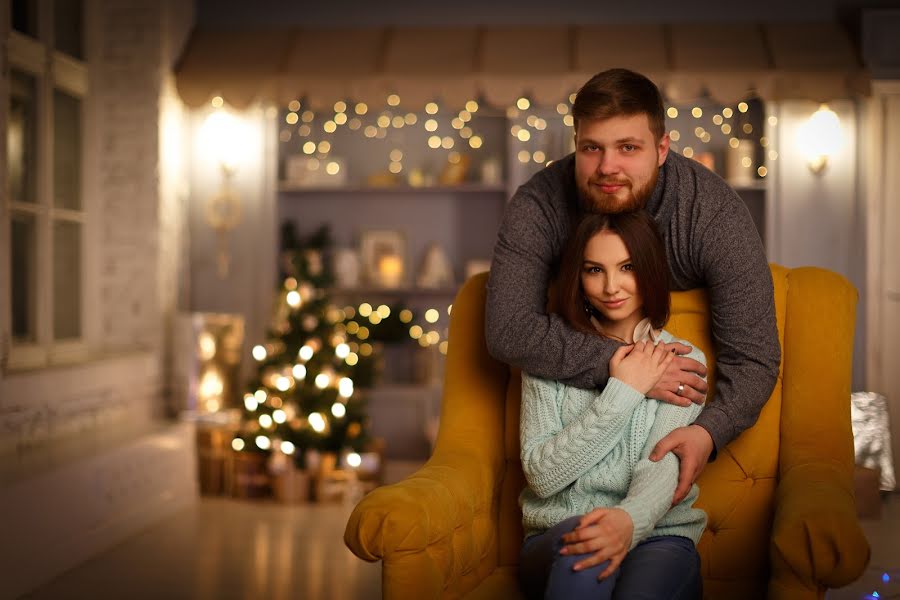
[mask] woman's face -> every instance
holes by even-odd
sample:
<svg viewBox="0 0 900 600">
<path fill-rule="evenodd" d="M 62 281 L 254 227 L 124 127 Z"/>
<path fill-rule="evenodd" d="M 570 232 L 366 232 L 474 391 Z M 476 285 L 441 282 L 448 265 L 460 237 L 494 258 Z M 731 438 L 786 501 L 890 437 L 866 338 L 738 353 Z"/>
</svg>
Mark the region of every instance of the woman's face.
<svg viewBox="0 0 900 600">
<path fill-rule="evenodd" d="M 637 281 L 629 253 L 619 234 L 604 230 L 597 233 L 589 240 L 585 248 L 581 273 L 582 288 L 588 300 L 603 316 L 609 322 L 633 321 L 634 327 L 643 317 L 643 300 L 638 290 Z"/>
</svg>

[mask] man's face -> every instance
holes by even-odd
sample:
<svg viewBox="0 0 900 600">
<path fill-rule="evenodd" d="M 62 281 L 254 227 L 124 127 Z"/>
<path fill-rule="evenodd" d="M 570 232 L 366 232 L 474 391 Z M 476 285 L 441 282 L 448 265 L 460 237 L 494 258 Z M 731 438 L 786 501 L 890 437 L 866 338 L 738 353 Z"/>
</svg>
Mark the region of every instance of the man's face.
<svg viewBox="0 0 900 600">
<path fill-rule="evenodd" d="M 607 213 L 618 213 L 642 208 L 654 190 L 658 176 L 658 167 L 664 163 L 669 149 L 669 141 L 667 133 L 658 142 L 650 129 L 647 114 L 617 116 L 604 119 L 580 120 L 575 134 L 576 152 L 576 164 L 575 173 L 577 188 L 586 209 L 592 212 Z"/>
</svg>

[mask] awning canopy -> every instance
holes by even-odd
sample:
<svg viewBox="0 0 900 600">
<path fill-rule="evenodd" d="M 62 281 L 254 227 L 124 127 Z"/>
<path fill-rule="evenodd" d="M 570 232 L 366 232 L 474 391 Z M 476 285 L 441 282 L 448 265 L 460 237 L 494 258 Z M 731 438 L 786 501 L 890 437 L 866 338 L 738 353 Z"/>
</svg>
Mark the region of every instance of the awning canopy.
<svg viewBox="0 0 900 600">
<path fill-rule="evenodd" d="M 176 69 L 177 88 L 185 103 L 196 108 L 218 94 L 238 109 L 258 100 L 282 104 L 301 98 L 314 107 L 329 106 L 341 98 L 381 105 L 388 94 L 398 94 L 404 107 L 418 107 L 435 98 L 451 106 L 461 106 L 469 99 L 479 99 L 502 109 L 523 95 L 540 104 L 551 105 L 563 100 L 595 73 L 614 66 L 634 69 L 652 78 L 671 102 L 688 102 L 706 94 L 727 105 L 753 93 L 765 99 L 807 99 L 822 101 L 867 94 L 868 78 L 846 33 L 835 23 L 596 25 L 595 26 L 320 29 L 236 31 L 194 30 Z"/>
</svg>

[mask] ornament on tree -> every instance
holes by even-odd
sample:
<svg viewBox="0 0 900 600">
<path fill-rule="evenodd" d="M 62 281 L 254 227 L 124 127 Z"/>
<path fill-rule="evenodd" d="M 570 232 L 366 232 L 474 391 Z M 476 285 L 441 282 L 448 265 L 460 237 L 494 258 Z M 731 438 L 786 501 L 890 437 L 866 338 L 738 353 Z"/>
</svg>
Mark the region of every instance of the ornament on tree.
<svg viewBox="0 0 900 600">
<path fill-rule="evenodd" d="M 303 317 L 302 325 L 305 331 L 311 331 L 315 330 L 319 323 L 319 319 L 314 315 L 307 315 Z"/>
</svg>

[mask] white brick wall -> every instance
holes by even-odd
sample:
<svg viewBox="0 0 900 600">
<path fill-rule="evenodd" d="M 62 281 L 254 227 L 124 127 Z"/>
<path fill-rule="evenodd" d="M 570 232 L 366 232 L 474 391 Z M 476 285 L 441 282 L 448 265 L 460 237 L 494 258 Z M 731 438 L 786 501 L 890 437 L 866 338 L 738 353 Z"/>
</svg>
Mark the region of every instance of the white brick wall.
<svg viewBox="0 0 900 600">
<path fill-rule="evenodd" d="M 158 172 L 159 112 L 162 77 L 163 20 L 161 4 L 153 0 L 104 0 L 98 3 L 100 39 L 98 63 L 92 72 L 94 99 L 102 116 L 98 142 L 99 202 L 102 212 L 102 263 L 99 282 L 101 288 L 103 345 L 107 351 L 142 349 L 158 350 L 162 347 L 158 282 L 160 203 Z"/>
<path fill-rule="evenodd" d="M 95 277 L 87 279 L 95 285 L 97 302 L 88 302 L 88 320 L 97 323 L 92 360 L 80 365 L 0 375 L 0 474 L 28 461 L 29 455 L 54 455 L 54 440 L 80 433 L 92 437 L 149 420 L 162 412 L 167 373 L 168 336 L 185 272 L 183 261 L 185 194 L 176 176 L 164 190 L 160 180 L 160 125 L 163 104 L 180 111 L 170 91 L 164 90 L 164 78 L 190 24 L 193 12 L 177 7 L 179 0 L 96 0 L 86 3 L 95 12 L 88 17 L 87 31 L 94 33 L 86 41 L 91 75 L 88 109 L 92 131 L 87 131 L 88 166 L 96 239 L 92 241 Z"/>
</svg>

